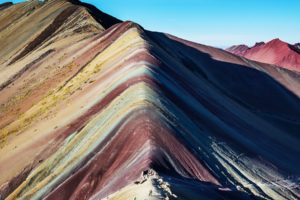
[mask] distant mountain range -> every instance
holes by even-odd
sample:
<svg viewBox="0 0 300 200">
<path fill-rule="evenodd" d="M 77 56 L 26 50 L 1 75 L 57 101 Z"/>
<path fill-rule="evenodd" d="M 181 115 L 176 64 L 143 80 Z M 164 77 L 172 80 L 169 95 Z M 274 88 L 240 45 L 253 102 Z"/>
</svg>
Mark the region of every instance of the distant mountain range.
<svg viewBox="0 0 300 200">
<path fill-rule="evenodd" d="M 256 43 L 253 47 L 249 47 L 245 45 L 236 45 L 231 47 L 226 50 L 237 55 L 253 60 L 270 64 L 272 64 L 296 71 L 300 71 L 300 43 L 292 45 L 285 42 L 279 39 L 275 39 L 266 43 L 262 42 Z"/>
<path fill-rule="evenodd" d="M 0 6 L 0 200 L 41 200 L 96 200 L 100 199 L 119 200 L 208 200 L 216 199 L 229 200 L 298 200 L 300 196 L 299 182 L 300 178 L 300 74 L 293 69 L 300 69 L 297 65 L 298 45 L 292 46 L 277 40 L 251 48 L 244 46 L 236 47 L 236 54 L 243 55 L 251 51 L 258 58 L 278 64 L 293 63 L 291 70 L 241 57 L 224 50 L 192 42 L 164 33 L 150 31 L 131 21 L 122 21 L 102 12 L 93 6 L 74 0 L 52 0 L 44 1 L 33 0 L 15 4 L 6 3 Z"/>
</svg>

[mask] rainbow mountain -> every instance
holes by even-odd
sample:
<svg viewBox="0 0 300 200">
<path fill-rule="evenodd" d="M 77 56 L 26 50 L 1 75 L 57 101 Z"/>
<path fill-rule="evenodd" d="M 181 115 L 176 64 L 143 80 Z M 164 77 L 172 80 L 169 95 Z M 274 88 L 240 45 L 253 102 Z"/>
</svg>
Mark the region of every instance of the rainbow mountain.
<svg viewBox="0 0 300 200">
<path fill-rule="evenodd" d="M 187 41 L 168 34 L 149 31 L 130 21 L 123 22 L 98 10 L 94 6 L 73 0 L 34 1 L 15 4 L 7 3 L 0 5 L 0 199 L 56 199 L 112 199 L 116 200 L 163 199 L 182 199 L 187 200 L 210 199 L 300 199 L 300 158 L 300 73 L 290 70 L 249 60 L 219 49 Z"/>
</svg>

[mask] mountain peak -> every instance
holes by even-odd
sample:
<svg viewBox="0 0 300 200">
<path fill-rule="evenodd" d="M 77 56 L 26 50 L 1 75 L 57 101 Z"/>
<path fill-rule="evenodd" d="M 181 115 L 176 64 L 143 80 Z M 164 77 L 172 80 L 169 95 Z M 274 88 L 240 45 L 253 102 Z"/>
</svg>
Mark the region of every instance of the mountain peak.
<svg viewBox="0 0 300 200">
<path fill-rule="evenodd" d="M 285 46 L 289 44 L 285 42 L 278 38 L 276 38 L 266 43 L 266 45 L 276 45 L 274 47 L 280 48 L 278 47 L 282 46 Z"/>
<path fill-rule="evenodd" d="M 271 42 L 284 42 L 279 38 L 275 38 L 271 40 L 269 41 Z"/>
<path fill-rule="evenodd" d="M 278 38 L 276 38 L 266 43 L 262 42 L 257 43 L 252 47 L 245 50 L 246 49 L 233 48 L 237 46 L 232 47 L 227 49 L 226 50 L 234 54 L 253 60 L 270 64 L 272 64 L 280 66 L 284 68 L 292 69 L 293 70 L 300 71 L 300 48 L 299 50 L 300 45 L 299 44 L 291 45 L 290 44 L 285 42 Z"/>
<path fill-rule="evenodd" d="M 42 199 L 46 200 L 81 199 L 188 199 L 192 200 L 205 199 L 243 200 L 262 199 L 299 199 L 300 195 L 296 187 L 298 182 L 300 160 L 298 159 L 300 142 L 299 130 L 300 116 L 300 83 L 297 73 L 287 70 L 279 70 L 274 66 L 249 61 L 216 48 L 191 42 L 168 34 L 149 31 L 130 21 L 121 22 L 92 6 L 79 1 L 61 0 L 50 0 L 44 3 L 33 1 L 21 3 L 1 11 L 0 20 L 0 199 Z M 245 45 L 235 46 L 236 50 L 249 52 L 262 46 L 251 48 Z"/>
<path fill-rule="evenodd" d="M 122 21 L 114 17 L 103 12 L 94 6 L 94 5 L 83 2 L 82 2 L 79 0 L 69 0 L 69 2 L 75 5 L 81 6 L 87 9 L 89 13 L 93 16 L 95 20 L 99 23 L 106 29 L 110 27 L 115 24 L 122 22 Z"/>
</svg>

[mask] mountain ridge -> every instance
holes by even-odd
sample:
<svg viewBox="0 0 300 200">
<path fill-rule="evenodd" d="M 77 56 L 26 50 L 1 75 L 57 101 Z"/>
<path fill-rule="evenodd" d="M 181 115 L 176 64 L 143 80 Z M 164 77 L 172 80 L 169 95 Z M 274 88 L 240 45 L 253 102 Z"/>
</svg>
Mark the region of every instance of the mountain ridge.
<svg viewBox="0 0 300 200">
<path fill-rule="evenodd" d="M 266 43 L 262 42 L 260 43 L 256 43 L 253 47 L 249 47 L 246 45 L 235 45 L 226 49 L 228 51 L 234 54 L 253 60 L 270 64 L 273 64 L 285 68 L 297 71 L 299 71 L 300 61 L 300 52 L 297 43 L 293 45 L 285 42 L 277 38 Z"/>
<path fill-rule="evenodd" d="M 0 97 L 0 137 L 1 141 L 0 156 L 0 171 L 7 172 L 0 175 L 0 198 L 13 199 L 131 199 L 137 198 L 160 199 L 295 199 L 299 198 L 298 179 L 299 153 L 300 107 L 299 92 L 300 84 L 298 74 L 292 71 L 242 58 L 222 50 L 184 40 L 168 34 L 145 30 L 138 24 L 128 21 L 117 23 L 105 28 L 88 15 L 85 9 L 78 9 L 67 17 L 56 30 L 39 45 L 7 67 L 12 57 L 2 63 L 0 75 L 5 78 Z M 42 12 L 34 11 L 38 25 L 43 18 L 48 20 L 31 38 L 13 45 L 21 51 L 55 20 L 58 15 L 73 4 L 49 1 L 45 3 Z M 22 32 L 28 31 L 26 19 L 12 25 Z M 0 55 L 10 54 L 10 48 L 1 48 Z M 6 37 L 7 43 L 14 42 L 14 37 Z"/>
</svg>

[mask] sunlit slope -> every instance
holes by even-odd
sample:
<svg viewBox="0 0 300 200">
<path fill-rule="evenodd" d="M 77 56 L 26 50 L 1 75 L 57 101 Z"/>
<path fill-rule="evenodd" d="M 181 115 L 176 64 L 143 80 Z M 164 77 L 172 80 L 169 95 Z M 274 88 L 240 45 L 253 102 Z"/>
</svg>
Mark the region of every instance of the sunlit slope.
<svg viewBox="0 0 300 200">
<path fill-rule="evenodd" d="M 229 48 L 226 50 L 232 53 L 249 59 L 261 62 L 271 64 L 299 72 L 300 70 L 300 44 L 298 43 L 294 44 L 290 44 L 283 41 L 277 38 L 266 43 L 262 42 L 256 43 L 253 47 L 249 47 L 245 45 L 236 45 Z"/>
<path fill-rule="evenodd" d="M 51 1 L 40 6 L 43 10 L 50 4 L 59 8 L 71 6 L 79 7 L 77 29 L 91 23 L 92 29 L 82 28 L 82 32 L 78 33 L 69 24 L 70 16 L 61 26 L 66 28 L 58 29 L 55 34 L 48 37 L 49 44 L 44 43 L 13 63 L 16 54 L 4 63 L 1 74 L 9 80 L 2 88 L 0 97 L 2 102 L 1 108 L 0 191 L 1 197 L 8 199 L 191 199 L 299 199 L 299 191 L 300 116 L 299 83 L 298 73 L 246 60 L 221 50 L 193 43 L 168 35 L 147 31 L 133 22 L 121 22 L 105 28 L 84 7 L 70 2 Z M 56 49 L 24 70 L 26 65 L 50 49 Z M 18 52 L 26 49 L 25 44 Z M 21 72 L 18 76 L 8 75 Z"/>
</svg>

